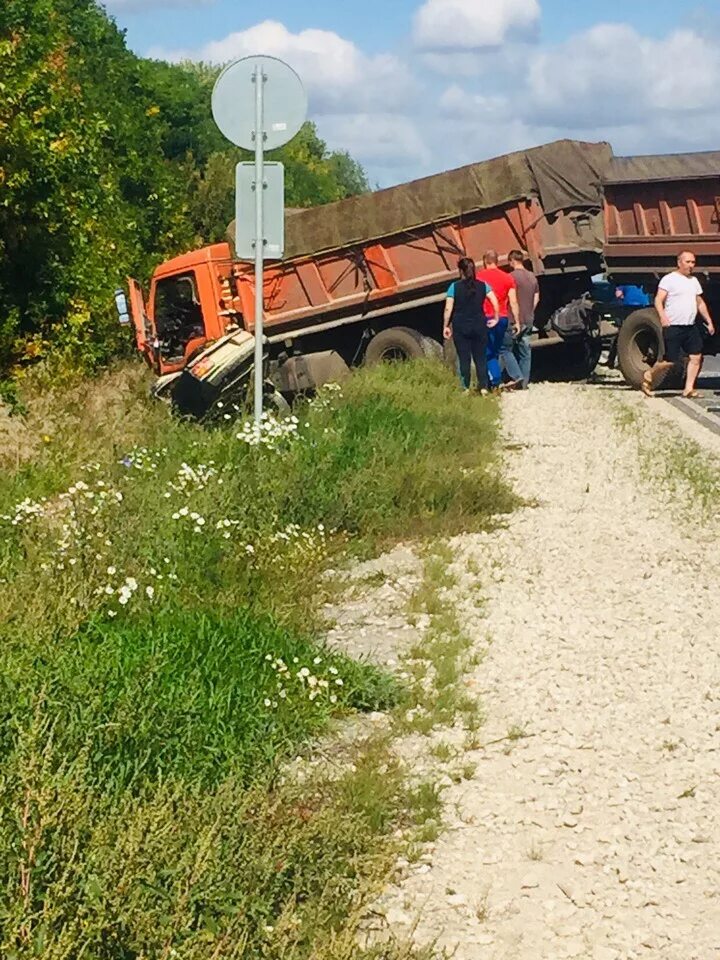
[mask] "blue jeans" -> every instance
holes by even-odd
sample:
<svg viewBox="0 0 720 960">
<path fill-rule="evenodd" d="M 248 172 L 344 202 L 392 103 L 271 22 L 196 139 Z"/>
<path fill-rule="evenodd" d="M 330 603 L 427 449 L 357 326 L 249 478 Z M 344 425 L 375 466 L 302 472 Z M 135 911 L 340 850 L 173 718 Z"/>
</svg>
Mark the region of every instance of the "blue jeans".
<svg viewBox="0 0 720 960">
<path fill-rule="evenodd" d="M 488 327 L 487 357 L 488 365 L 488 374 L 489 382 L 491 387 L 498 387 L 502 379 L 502 371 L 500 363 L 500 357 L 504 336 L 507 329 L 507 318 L 501 318 L 498 324 L 493 327 Z"/>
<path fill-rule="evenodd" d="M 494 327 L 488 329 L 488 372 L 491 385 L 498 386 L 502 378 L 502 367 L 511 381 L 523 381 L 523 374 L 513 352 L 514 341 L 507 317 L 501 317 L 498 324 Z"/>
<path fill-rule="evenodd" d="M 514 342 L 514 354 L 522 374 L 522 379 L 526 388 L 529 384 L 531 372 L 531 357 L 532 353 L 530 340 L 532 327 L 524 327 Z"/>
</svg>

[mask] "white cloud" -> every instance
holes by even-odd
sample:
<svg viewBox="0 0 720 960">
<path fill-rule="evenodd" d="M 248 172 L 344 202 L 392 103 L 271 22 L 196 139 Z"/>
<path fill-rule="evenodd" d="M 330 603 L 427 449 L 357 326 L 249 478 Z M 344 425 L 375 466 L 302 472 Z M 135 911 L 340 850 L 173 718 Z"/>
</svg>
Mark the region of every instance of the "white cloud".
<svg viewBox="0 0 720 960">
<path fill-rule="evenodd" d="M 426 0 L 415 16 L 413 37 L 416 48 L 430 52 L 449 51 L 486 50 L 499 47 L 509 41 L 531 40 L 537 38 L 540 16 L 539 0 Z"/>
<path fill-rule="evenodd" d="M 373 169 L 381 168 L 386 172 L 408 167 L 423 168 L 432 163 L 433 157 L 432 152 L 423 138 L 414 119 L 402 114 L 384 113 L 341 115 L 326 118 L 321 122 L 320 132 L 331 148 L 349 151 L 352 156 Z"/>
<path fill-rule="evenodd" d="M 195 50 L 151 50 L 148 55 L 174 61 L 185 59 L 201 60 L 221 64 L 245 56 L 260 54 L 279 57 L 289 63 L 299 74 L 307 88 L 313 113 L 319 115 L 330 113 L 353 114 L 377 110 L 383 112 L 401 107 L 413 94 L 415 84 L 410 71 L 398 58 L 390 55 L 366 56 L 353 43 L 330 31 L 309 29 L 293 34 L 281 23 L 268 20 L 244 31 L 236 32 Z"/>
<path fill-rule="evenodd" d="M 645 36 L 628 25 L 603 23 L 554 46 L 528 47 L 516 42 L 538 25 L 538 0 L 426 0 L 415 19 L 415 38 L 421 47 L 406 56 L 368 55 L 350 41 L 330 31 L 311 29 L 293 33 L 280 23 L 269 20 L 196 49 L 150 51 L 150 55 L 174 60 L 191 59 L 222 63 L 243 56 L 262 53 L 283 58 L 297 70 L 308 88 L 311 115 L 331 148 L 347 150 L 365 165 L 371 179 L 385 185 L 565 137 L 610 141 L 617 153 L 665 152 L 717 148 L 720 138 L 720 38 L 683 28 L 660 38 Z M 438 77 L 451 71 L 454 81 L 443 88 L 426 79 L 435 67 Z M 467 41 L 464 49 L 442 51 L 442 44 L 454 42 L 459 35 Z"/>
<path fill-rule="evenodd" d="M 521 62 L 512 57 L 512 46 L 504 47 L 493 69 L 473 78 L 456 71 L 454 82 L 440 91 L 434 103 L 425 105 L 417 127 L 427 134 L 434 168 L 440 170 L 567 137 L 594 141 L 609 140 L 617 154 L 678 152 L 717 149 L 720 138 L 720 104 L 716 95 L 720 85 L 720 38 L 681 29 L 659 38 L 646 37 L 626 24 L 601 24 L 556 46 L 526 51 Z"/>
<path fill-rule="evenodd" d="M 458 80 L 444 90 L 438 100 L 440 126 L 445 143 L 453 138 L 464 162 L 565 137 L 610 141 L 617 153 L 664 152 L 716 149 L 720 138 L 720 108 L 716 92 L 720 85 L 720 43 L 687 30 L 676 31 L 661 39 L 645 37 L 626 24 L 601 24 L 553 48 L 533 51 L 522 74 L 517 69 L 497 76 L 495 85 Z"/>
<path fill-rule="evenodd" d="M 717 106 L 717 91 L 720 86 L 720 46 L 689 30 L 676 31 L 663 40 L 644 37 L 630 26 L 621 24 L 600 24 L 556 48 L 536 53 L 531 60 L 528 75 L 528 104 L 532 113 L 543 122 L 588 130 L 604 125 L 614 126 L 635 123 L 651 128 L 664 116 L 676 115 L 689 125 L 693 114 L 715 110 Z"/>
</svg>

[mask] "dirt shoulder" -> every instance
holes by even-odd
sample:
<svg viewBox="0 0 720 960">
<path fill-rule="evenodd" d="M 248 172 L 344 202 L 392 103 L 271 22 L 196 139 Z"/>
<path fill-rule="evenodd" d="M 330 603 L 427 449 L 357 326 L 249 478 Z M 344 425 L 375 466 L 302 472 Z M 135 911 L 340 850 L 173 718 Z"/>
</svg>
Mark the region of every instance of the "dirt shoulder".
<svg viewBox="0 0 720 960">
<path fill-rule="evenodd" d="M 717 728 L 720 699 L 720 659 L 717 646 L 720 599 L 716 576 L 716 530 L 675 522 L 670 506 L 642 476 L 632 431 L 618 429 L 615 403 L 591 388 L 543 385 L 504 400 L 504 424 L 510 469 L 518 491 L 532 504 L 510 516 L 506 529 L 452 540 L 455 610 L 482 658 L 464 680 L 486 717 L 477 743 L 463 739 L 458 730 L 434 731 L 419 748 L 417 737 L 398 745 L 416 774 L 438 775 L 438 738 L 449 737 L 477 769 L 472 779 L 442 781 L 446 829 L 415 863 L 400 863 L 400 877 L 378 906 L 394 935 L 452 950 L 459 960 L 622 959 L 640 957 L 707 960 L 720 955 L 720 836 L 715 815 L 720 801 L 720 742 Z M 485 608 L 477 610 L 478 589 L 485 594 Z"/>
</svg>

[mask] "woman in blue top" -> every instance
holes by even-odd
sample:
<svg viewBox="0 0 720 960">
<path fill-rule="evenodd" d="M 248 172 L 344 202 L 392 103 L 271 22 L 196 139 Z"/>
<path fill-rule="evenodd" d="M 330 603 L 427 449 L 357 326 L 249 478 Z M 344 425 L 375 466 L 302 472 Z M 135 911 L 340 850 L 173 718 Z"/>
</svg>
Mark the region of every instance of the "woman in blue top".
<svg viewBox="0 0 720 960">
<path fill-rule="evenodd" d="M 443 336 L 446 340 L 452 337 L 457 351 L 461 377 L 465 391 L 469 392 L 471 379 L 471 358 L 475 364 L 479 390 L 486 394 L 488 387 L 487 350 L 488 326 L 495 326 L 499 319 L 499 304 L 495 293 L 484 282 L 476 280 L 476 265 L 470 258 L 464 257 L 458 261 L 459 280 L 450 285 L 445 303 Z M 489 320 L 485 316 L 484 305 L 486 298 L 492 304 L 495 319 Z"/>
</svg>

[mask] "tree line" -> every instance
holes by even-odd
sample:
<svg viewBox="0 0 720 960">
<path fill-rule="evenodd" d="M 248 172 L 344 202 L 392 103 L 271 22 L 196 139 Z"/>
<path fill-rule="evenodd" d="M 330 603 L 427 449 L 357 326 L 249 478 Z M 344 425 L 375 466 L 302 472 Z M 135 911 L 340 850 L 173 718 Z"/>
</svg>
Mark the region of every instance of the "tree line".
<svg viewBox="0 0 720 960">
<path fill-rule="evenodd" d="M 128 274 L 147 278 L 158 261 L 181 251 L 220 239 L 234 211 L 234 164 L 248 155 L 228 144 L 212 122 L 209 97 L 219 69 L 203 64 L 172 64 L 140 58 L 127 49 L 123 32 L 94 0 L 4 0 L 0 8 L 0 370 L 5 373 L 50 354 L 74 367 L 95 368 L 123 350 L 127 340 L 117 326 L 112 294 Z M 363 169 L 345 152 L 330 152 L 310 122 L 292 142 L 272 156 L 286 163 L 287 206 L 302 207 L 336 200 L 370 189 Z"/>
</svg>

